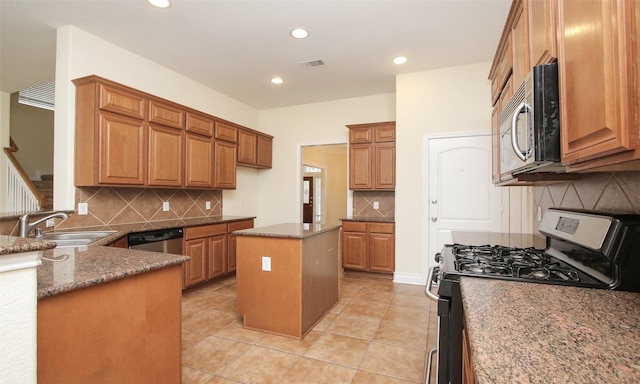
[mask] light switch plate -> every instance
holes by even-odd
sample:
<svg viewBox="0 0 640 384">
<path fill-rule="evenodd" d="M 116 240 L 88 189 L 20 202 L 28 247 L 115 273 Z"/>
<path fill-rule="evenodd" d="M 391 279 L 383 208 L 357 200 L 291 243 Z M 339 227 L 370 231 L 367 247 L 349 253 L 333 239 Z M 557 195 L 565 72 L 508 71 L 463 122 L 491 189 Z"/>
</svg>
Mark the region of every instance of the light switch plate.
<svg viewBox="0 0 640 384">
<path fill-rule="evenodd" d="M 267 256 L 263 256 L 262 259 L 262 270 L 265 271 L 271 271 L 271 258 Z"/>
<path fill-rule="evenodd" d="M 169 211 L 169 202 L 163 202 L 163 203 L 162 207 L 163 211 Z"/>
<path fill-rule="evenodd" d="M 88 203 L 79 203 L 78 206 L 78 215 L 87 215 L 88 213 Z"/>
</svg>

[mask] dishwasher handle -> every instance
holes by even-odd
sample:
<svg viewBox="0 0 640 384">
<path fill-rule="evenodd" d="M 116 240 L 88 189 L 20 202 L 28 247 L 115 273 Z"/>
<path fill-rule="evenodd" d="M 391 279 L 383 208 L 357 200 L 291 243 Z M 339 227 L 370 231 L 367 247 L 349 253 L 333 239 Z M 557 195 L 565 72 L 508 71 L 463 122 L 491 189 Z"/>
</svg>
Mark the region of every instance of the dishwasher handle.
<svg viewBox="0 0 640 384">
<path fill-rule="evenodd" d="M 173 228 L 171 229 L 167 229 L 150 231 L 142 232 L 132 233 L 128 235 L 128 243 L 130 247 L 137 245 L 175 239 L 183 238 L 183 228 Z"/>
</svg>

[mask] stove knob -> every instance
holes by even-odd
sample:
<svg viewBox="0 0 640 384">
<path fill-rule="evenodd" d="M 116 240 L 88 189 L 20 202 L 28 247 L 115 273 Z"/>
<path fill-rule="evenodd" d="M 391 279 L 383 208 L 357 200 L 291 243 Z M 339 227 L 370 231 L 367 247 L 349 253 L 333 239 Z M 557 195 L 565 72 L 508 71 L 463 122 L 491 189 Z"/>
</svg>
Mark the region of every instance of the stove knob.
<svg viewBox="0 0 640 384">
<path fill-rule="evenodd" d="M 439 252 L 435 254 L 435 261 L 439 263 L 441 259 L 441 253 Z"/>
</svg>

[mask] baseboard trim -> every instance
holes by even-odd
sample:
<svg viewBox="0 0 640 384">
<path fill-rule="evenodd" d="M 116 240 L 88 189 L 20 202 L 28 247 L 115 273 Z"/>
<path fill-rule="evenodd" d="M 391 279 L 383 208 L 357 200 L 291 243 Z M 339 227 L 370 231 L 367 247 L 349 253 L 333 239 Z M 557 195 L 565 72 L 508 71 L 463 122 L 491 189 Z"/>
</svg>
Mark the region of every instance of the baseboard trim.
<svg viewBox="0 0 640 384">
<path fill-rule="evenodd" d="M 416 285 L 426 285 L 426 276 L 421 275 L 417 274 L 412 274 L 394 272 L 393 282 L 398 283 Z"/>
</svg>

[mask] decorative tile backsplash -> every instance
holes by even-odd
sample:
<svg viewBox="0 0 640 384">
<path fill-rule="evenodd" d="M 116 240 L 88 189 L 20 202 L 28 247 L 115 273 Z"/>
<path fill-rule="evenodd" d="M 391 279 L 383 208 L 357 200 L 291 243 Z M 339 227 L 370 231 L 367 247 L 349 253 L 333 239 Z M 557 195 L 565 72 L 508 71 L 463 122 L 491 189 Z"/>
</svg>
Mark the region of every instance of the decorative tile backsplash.
<svg viewBox="0 0 640 384">
<path fill-rule="evenodd" d="M 151 222 L 217 216 L 222 214 L 222 192 L 217 190 L 147 189 L 131 188 L 84 187 L 76 189 L 76 208 L 78 203 L 88 203 L 89 215 L 81 215 L 75 214 L 60 223 L 55 229 L 62 229 L 116 225 L 123 224 L 142 224 Z M 169 211 L 163 211 L 163 202 L 169 202 Z M 207 200 L 211 205 L 211 209 L 206 209 Z"/>
<path fill-rule="evenodd" d="M 395 212 L 395 191 L 353 191 L 353 216 L 370 217 L 377 217 L 394 218 Z M 379 209 L 373 209 L 373 203 L 377 201 L 379 204 Z"/>
<path fill-rule="evenodd" d="M 552 207 L 572 208 L 605 211 L 619 213 L 640 213 L 640 172 L 619 172 L 615 173 L 600 173 L 584 174 L 580 179 L 564 183 L 558 183 L 534 187 L 534 193 L 535 209 L 541 207 L 543 215 L 546 209 Z M 534 228 L 537 232 L 539 221 L 534 217 Z"/>
</svg>

